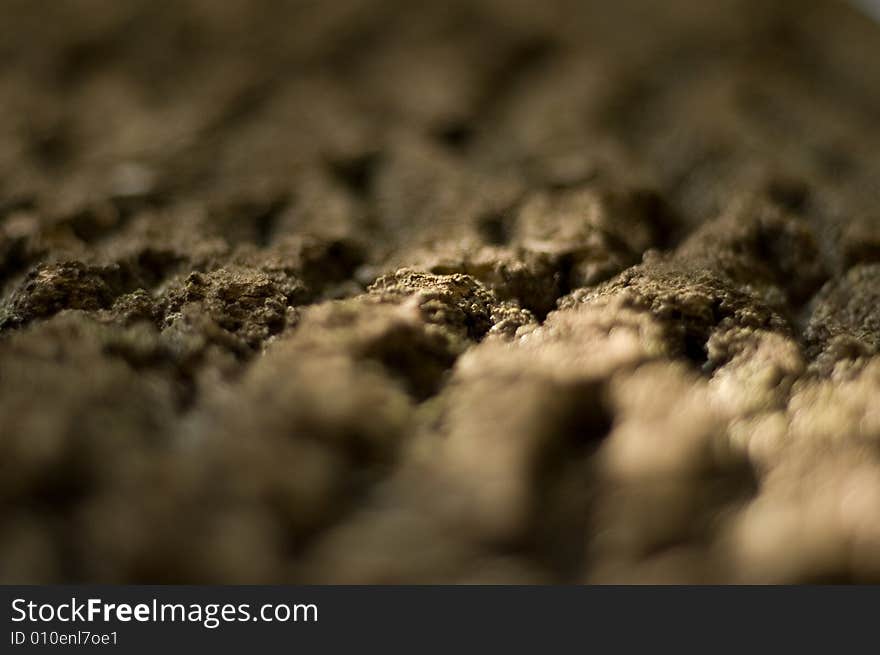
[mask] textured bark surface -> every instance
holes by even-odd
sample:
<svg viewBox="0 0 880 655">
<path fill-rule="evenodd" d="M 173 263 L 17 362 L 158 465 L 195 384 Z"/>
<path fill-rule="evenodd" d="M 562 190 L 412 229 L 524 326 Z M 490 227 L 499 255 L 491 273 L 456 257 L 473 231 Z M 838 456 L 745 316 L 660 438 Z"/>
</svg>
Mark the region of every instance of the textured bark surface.
<svg viewBox="0 0 880 655">
<path fill-rule="evenodd" d="M 665 2 L 552 0 L 274 2 L 267 0 L 5 2 L 0 8 L 0 576 L 2 582 L 757 582 L 880 581 L 880 29 L 848 6 L 831 1 L 669 0 Z"/>
</svg>

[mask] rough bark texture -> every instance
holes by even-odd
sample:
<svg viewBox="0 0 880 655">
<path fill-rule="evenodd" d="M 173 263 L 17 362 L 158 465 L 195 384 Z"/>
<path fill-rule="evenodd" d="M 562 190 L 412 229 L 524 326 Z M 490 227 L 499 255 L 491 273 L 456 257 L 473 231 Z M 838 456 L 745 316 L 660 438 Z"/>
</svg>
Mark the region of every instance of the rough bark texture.
<svg viewBox="0 0 880 655">
<path fill-rule="evenodd" d="M 880 582 L 880 28 L 845 5 L 829 1 L 669 0 L 665 2 L 549 0 L 275 2 L 271 0 L 3 2 L 0 11 L 0 576 L 2 582 Z"/>
</svg>

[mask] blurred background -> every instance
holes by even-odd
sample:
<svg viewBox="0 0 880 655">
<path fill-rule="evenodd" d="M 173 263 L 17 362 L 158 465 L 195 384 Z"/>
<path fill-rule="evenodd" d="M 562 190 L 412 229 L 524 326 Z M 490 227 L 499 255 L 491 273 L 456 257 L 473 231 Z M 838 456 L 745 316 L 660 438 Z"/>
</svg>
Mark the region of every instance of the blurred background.
<svg viewBox="0 0 880 655">
<path fill-rule="evenodd" d="M 854 0 L 855 4 L 859 6 L 872 15 L 876 17 L 880 18 L 880 4 L 875 0 Z"/>
</svg>

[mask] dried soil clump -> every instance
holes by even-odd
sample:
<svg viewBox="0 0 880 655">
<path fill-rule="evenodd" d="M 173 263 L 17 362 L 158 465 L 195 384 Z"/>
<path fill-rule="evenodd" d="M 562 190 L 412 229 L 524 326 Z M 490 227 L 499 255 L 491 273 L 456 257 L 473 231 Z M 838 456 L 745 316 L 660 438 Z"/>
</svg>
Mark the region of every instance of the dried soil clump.
<svg viewBox="0 0 880 655">
<path fill-rule="evenodd" d="M 877 582 L 880 578 L 880 417 L 880 213 L 880 27 L 844 3 L 747 0 L 398 2 L 383 0 L 296 3 L 267 0 L 53 3 L 7 0 L 0 8 L 0 462 L 0 583 L 266 583 Z"/>
</svg>

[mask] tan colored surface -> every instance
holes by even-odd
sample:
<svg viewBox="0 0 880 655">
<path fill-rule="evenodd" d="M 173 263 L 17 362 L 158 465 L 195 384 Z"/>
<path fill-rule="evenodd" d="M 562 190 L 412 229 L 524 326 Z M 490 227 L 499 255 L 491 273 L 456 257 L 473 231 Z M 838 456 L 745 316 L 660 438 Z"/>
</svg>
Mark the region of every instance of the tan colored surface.
<svg viewBox="0 0 880 655">
<path fill-rule="evenodd" d="M 0 576 L 3 582 L 783 582 L 880 581 L 880 28 L 840 3 L 760 0 L 377 2 L 185 1 L 170 3 L 88 0 L 50 3 L 8 0 L 0 8 Z"/>
</svg>

